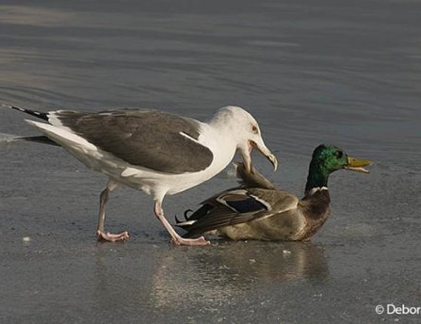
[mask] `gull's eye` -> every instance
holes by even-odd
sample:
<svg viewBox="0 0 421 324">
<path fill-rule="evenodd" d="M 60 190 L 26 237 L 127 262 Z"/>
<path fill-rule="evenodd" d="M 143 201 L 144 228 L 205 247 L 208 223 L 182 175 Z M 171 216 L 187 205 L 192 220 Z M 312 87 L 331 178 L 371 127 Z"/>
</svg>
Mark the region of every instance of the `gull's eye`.
<svg viewBox="0 0 421 324">
<path fill-rule="evenodd" d="M 258 134 L 258 130 L 257 126 L 253 125 L 252 127 L 252 131 L 254 134 Z"/>
</svg>

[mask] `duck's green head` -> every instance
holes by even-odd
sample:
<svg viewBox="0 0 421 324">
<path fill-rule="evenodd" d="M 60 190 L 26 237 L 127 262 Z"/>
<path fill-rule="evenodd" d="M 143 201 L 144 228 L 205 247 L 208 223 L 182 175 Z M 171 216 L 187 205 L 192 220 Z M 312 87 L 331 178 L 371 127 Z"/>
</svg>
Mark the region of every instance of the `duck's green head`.
<svg viewBox="0 0 421 324">
<path fill-rule="evenodd" d="M 330 173 L 341 169 L 345 169 L 350 170 L 367 173 L 370 172 L 363 167 L 372 165 L 372 162 L 367 160 L 361 159 L 357 159 L 349 156 L 341 149 L 333 145 L 320 144 L 314 151 L 312 158 L 312 164 L 316 164 L 319 168 Z"/>
<path fill-rule="evenodd" d="M 332 172 L 342 169 L 350 170 L 367 173 L 370 172 L 363 167 L 372 165 L 372 162 L 367 160 L 353 158 L 349 156 L 341 149 L 332 145 L 321 144 L 313 152 L 306 188 L 306 192 L 313 188 L 327 186 L 328 178 Z"/>
</svg>

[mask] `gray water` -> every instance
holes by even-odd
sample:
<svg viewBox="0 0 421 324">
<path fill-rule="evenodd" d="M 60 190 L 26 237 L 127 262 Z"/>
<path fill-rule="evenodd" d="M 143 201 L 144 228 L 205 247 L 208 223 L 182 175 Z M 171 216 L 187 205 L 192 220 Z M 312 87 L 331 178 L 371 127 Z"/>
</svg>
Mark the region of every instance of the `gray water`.
<svg viewBox="0 0 421 324">
<path fill-rule="evenodd" d="M 260 123 L 266 143 L 277 154 L 281 169 L 274 174 L 258 153 L 254 155 L 255 166 L 282 187 L 300 195 L 303 190 L 310 156 L 314 147 L 323 142 L 337 144 L 351 155 L 376 161 L 368 175 L 343 171 L 333 174 L 329 183 L 332 200 L 331 218 L 310 243 L 217 242 L 207 247 L 174 247 L 154 217 L 151 198 L 129 189 L 118 189 L 109 202 L 107 226 L 110 231 L 129 230 L 132 238 L 125 244 L 101 244 L 94 241 L 98 196 L 107 181 L 102 175 L 89 171 L 59 148 L 27 143 L 14 143 L 9 135 L 0 135 L 0 323 L 10 323 L 232 323 L 348 323 L 419 322 L 421 315 L 376 314 L 375 305 L 421 306 L 421 247 L 420 151 L 421 135 L 421 1 L 404 0 L 332 1 L 328 0 L 244 1 L 4 1 L 0 3 L 0 102 L 42 110 L 71 109 L 94 111 L 120 107 L 146 107 L 157 108 L 205 120 L 219 107 L 233 103 L 249 110 Z M 229 171 L 193 189 L 165 200 L 165 209 L 169 218 L 197 205 L 201 200 L 236 183 Z M 1 109 L 0 130 L 2 134 L 34 135 L 18 112 Z"/>
</svg>

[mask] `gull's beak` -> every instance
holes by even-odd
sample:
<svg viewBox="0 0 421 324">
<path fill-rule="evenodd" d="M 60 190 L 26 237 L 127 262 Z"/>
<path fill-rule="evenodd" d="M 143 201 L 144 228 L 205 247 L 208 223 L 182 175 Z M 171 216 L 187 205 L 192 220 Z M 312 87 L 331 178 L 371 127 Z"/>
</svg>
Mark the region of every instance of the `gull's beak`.
<svg viewBox="0 0 421 324">
<path fill-rule="evenodd" d="M 243 156 L 244 161 L 247 172 L 248 171 L 252 170 L 251 163 L 250 153 L 254 146 L 256 148 L 270 161 L 274 168 L 274 171 L 276 171 L 278 166 L 278 162 L 276 157 L 275 156 L 265 145 L 262 140 L 260 144 L 258 144 L 253 141 L 249 140 L 248 143 L 248 160 Z M 247 162 L 248 163 L 250 164 L 248 166 Z"/>
<path fill-rule="evenodd" d="M 343 168 L 345 169 L 359 172 L 368 173 L 370 172 L 363 167 L 373 164 L 371 161 L 362 159 L 358 159 L 350 157 L 348 157 L 348 164 Z"/>
<path fill-rule="evenodd" d="M 276 156 L 274 154 L 270 153 L 270 154 L 266 156 L 267 158 L 271 163 L 273 165 L 274 171 L 276 171 L 278 167 L 278 162 Z"/>
</svg>

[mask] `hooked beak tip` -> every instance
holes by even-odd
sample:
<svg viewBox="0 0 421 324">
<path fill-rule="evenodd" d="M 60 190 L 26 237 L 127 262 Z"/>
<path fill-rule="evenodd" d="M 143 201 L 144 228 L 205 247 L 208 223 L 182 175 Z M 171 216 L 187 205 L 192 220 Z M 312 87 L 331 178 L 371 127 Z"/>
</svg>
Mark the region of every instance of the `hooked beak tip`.
<svg viewBox="0 0 421 324">
<path fill-rule="evenodd" d="M 272 164 L 274 169 L 274 171 L 276 171 L 278 167 L 278 162 L 276 156 L 273 154 L 269 154 L 271 155 L 267 155 L 269 156 L 267 157 Z"/>
</svg>

